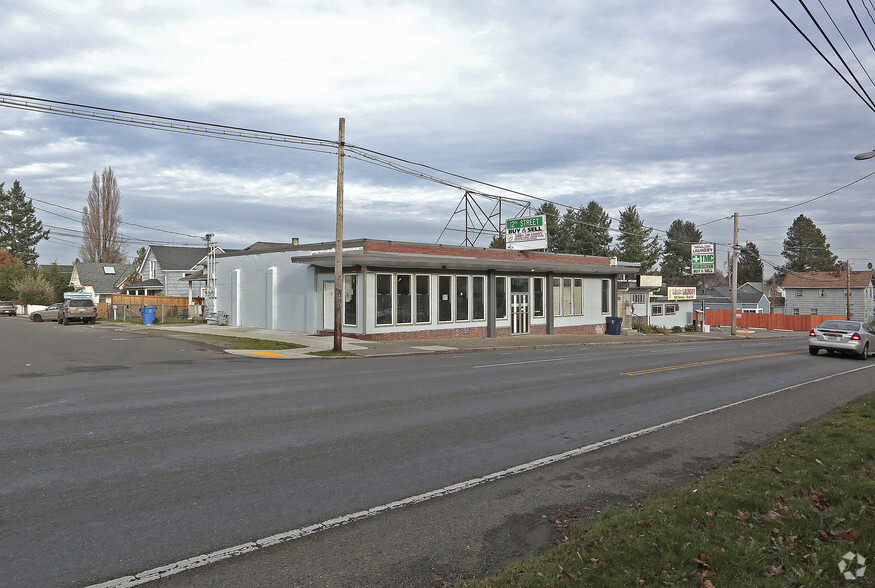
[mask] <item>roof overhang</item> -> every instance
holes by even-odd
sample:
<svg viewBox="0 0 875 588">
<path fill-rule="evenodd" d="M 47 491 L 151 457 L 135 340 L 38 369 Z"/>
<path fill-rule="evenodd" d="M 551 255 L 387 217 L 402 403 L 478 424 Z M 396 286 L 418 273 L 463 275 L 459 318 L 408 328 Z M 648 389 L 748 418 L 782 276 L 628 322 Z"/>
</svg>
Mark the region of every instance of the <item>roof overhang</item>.
<svg viewBox="0 0 875 588">
<path fill-rule="evenodd" d="M 505 260 L 479 257 L 447 256 L 401 253 L 392 253 L 357 250 L 343 252 L 343 263 L 344 267 L 355 266 L 412 270 L 459 271 L 485 271 L 537 273 L 581 274 L 610 276 L 626 274 L 637 274 L 640 269 L 636 266 L 580 263 L 538 260 Z M 333 252 L 314 255 L 291 256 L 291 262 L 327 268 L 334 268 L 334 254 Z"/>
</svg>

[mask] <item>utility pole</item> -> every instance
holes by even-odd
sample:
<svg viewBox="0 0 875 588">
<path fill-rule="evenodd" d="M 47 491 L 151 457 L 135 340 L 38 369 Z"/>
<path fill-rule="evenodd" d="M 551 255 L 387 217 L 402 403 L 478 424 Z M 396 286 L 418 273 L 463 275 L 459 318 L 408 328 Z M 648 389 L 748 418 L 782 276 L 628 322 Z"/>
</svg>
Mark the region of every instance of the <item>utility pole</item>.
<svg viewBox="0 0 875 588">
<path fill-rule="evenodd" d="M 850 274 L 850 264 L 849 260 L 846 260 L 846 299 L 847 303 L 846 316 L 846 320 L 851 320 L 851 312 L 850 305 L 851 307 Z"/>
<path fill-rule="evenodd" d="M 207 276 L 205 298 L 205 317 L 208 323 L 214 324 L 217 320 L 216 301 L 216 246 L 213 233 L 207 233 L 203 239 L 206 241 L 208 250 L 207 261 Z"/>
<path fill-rule="evenodd" d="M 333 352 L 338 353 L 342 352 L 342 334 L 343 286 L 342 263 L 343 231 L 343 201 L 344 165 L 345 118 L 339 118 L 339 127 L 337 186 L 336 209 L 336 236 L 334 262 L 334 282 L 335 286 L 334 307 L 334 337 Z"/>
<path fill-rule="evenodd" d="M 737 321 L 736 317 L 737 309 L 737 280 L 738 258 L 738 250 L 739 216 L 737 212 L 733 214 L 734 226 L 733 244 L 732 259 L 732 277 L 730 282 L 731 296 L 731 335 L 735 337 L 737 329 Z"/>
</svg>

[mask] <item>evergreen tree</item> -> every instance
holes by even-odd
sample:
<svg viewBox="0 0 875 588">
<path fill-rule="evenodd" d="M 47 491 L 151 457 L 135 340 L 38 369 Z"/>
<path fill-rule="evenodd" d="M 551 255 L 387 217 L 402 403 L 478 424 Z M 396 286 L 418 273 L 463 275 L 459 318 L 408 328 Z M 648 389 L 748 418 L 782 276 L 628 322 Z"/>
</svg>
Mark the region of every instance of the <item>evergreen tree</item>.
<svg viewBox="0 0 875 588">
<path fill-rule="evenodd" d="M 502 235 L 497 235 L 492 239 L 490 243 L 489 248 L 498 249 L 506 249 L 506 238 Z M 140 275 L 136 271 L 131 275 Z"/>
<path fill-rule="evenodd" d="M 789 272 L 831 271 L 838 267 L 837 257 L 831 252 L 829 243 L 826 242 L 826 237 L 812 220 L 800 214 L 789 228 L 787 232 L 787 236 L 783 243 L 782 255 L 786 258 L 788 263 L 783 268 L 782 276 Z"/>
<path fill-rule="evenodd" d="M 42 266 L 42 275 L 48 283 L 52 286 L 54 293 L 54 301 L 59 301 L 63 299 L 63 293 L 71 289 L 70 287 L 71 273 L 67 272 L 62 272 L 58 266 L 57 262 L 53 262 L 49 267 Z"/>
<path fill-rule="evenodd" d="M 559 252 L 562 245 L 563 247 L 564 238 L 562 234 L 561 221 L 561 215 L 557 207 L 553 203 L 545 202 L 536 211 L 536 215 L 545 215 L 547 225 L 548 251 L 553 252 Z"/>
<path fill-rule="evenodd" d="M 611 219 L 601 206 L 593 200 L 587 206 L 576 209 L 569 209 L 563 217 L 562 222 L 563 232 L 566 240 L 563 244 L 563 252 L 569 253 L 608 257 L 611 253 L 611 246 L 612 238 L 610 234 Z"/>
<path fill-rule="evenodd" d="M 737 284 L 741 285 L 747 282 L 763 282 L 764 268 L 763 263 L 760 258 L 760 253 L 756 245 L 752 242 L 748 242 L 740 249 L 738 264 L 738 277 Z"/>
<path fill-rule="evenodd" d="M 26 267 L 34 266 L 37 259 L 36 246 L 41 240 L 48 238 L 50 230 L 43 230 L 41 221 L 37 220 L 34 208 L 31 200 L 27 199 L 26 194 L 22 189 L 18 180 L 15 180 L 11 189 L 7 191 L 2 190 L 4 184 L 0 183 L 0 246 L 5 248 Z"/>
<path fill-rule="evenodd" d="M 657 264 L 661 253 L 661 247 L 656 237 L 652 236 L 652 229 L 645 226 L 640 216 L 636 205 L 631 205 L 620 212 L 619 227 L 620 234 L 617 238 L 617 244 L 616 254 L 621 261 L 640 263 L 640 270 L 642 274 L 650 273 Z"/>
<path fill-rule="evenodd" d="M 700 280 L 698 276 L 688 274 L 691 263 L 691 245 L 701 242 L 702 233 L 698 230 L 693 222 L 678 219 L 673 221 L 667 232 L 667 240 L 663 248 L 661 271 L 664 284 L 681 286 L 686 285 L 696 285 Z"/>
</svg>

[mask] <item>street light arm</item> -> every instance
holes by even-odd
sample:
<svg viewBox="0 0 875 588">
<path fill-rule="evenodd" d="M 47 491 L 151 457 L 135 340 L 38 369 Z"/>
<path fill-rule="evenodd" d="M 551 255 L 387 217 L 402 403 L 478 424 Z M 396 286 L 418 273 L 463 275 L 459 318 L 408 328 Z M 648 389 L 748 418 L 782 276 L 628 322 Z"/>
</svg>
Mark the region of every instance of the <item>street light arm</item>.
<svg viewBox="0 0 875 588">
<path fill-rule="evenodd" d="M 875 157 L 875 150 L 873 150 L 873 151 L 861 153 L 855 156 L 854 159 L 857 160 L 867 160 L 872 158 Z"/>
</svg>

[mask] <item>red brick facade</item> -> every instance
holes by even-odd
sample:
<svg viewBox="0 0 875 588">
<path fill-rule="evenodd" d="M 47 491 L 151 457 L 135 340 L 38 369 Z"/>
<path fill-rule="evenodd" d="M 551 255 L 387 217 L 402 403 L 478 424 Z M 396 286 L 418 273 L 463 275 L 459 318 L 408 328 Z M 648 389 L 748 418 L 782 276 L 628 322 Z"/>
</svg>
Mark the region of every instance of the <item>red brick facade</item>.
<svg viewBox="0 0 875 588">
<path fill-rule="evenodd" d="M 361 334 L 344 331 L 343 336 L 362 340 L 389 341 L 462 338 L 477 339 L 486 339 L 488 335 L 486 326 L 467 327 L 395 332 L 384 332 Z M 554 328 L 554 334 L 584 335 L 589 334 L 605 334 L 605 324 L 596 324 L 594 325 L 579 325 Z M 532 325 L 529 334 L 536 335 L 546 334 L 546 325 Z M 496 337 L 512 336 L 510 327 L 496 328 Z M 333 335 L 333 331 L 320 330 L 317 334 L 324 335 Z"/>
</svg>

